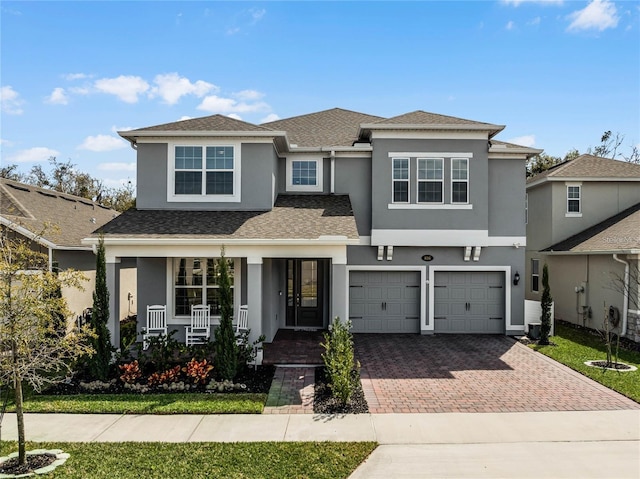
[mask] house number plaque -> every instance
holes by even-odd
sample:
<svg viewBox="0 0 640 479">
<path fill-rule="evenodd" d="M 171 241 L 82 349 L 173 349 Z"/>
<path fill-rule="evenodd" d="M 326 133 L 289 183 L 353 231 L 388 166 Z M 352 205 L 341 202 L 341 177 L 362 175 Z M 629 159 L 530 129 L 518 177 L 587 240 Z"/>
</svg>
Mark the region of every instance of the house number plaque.
<svg viewBox="0 0 640 479">
<path fill-rule="evenodd" d="M 420 258 L 424 261 L 431 261 L 433 260 L 433 256 L 431 255 L 424 255 Z"/>
</svg>

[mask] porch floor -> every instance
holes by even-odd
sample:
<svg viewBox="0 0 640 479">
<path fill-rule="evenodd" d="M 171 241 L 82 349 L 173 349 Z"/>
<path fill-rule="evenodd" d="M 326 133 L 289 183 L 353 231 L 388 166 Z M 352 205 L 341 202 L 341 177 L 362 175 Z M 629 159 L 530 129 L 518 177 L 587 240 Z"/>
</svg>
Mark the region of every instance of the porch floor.
<svg viewBox="0 0 640 479">
<path fill-rule="evenodd" d="M 304 331 L 284 329 L 279 329 L 272 343 L 263 343 L 263 364 L 274 365 L 323 365 L 321 354 L 325 351 L 321 344 L 324 341 L 322 331 Z"/>
</svg>

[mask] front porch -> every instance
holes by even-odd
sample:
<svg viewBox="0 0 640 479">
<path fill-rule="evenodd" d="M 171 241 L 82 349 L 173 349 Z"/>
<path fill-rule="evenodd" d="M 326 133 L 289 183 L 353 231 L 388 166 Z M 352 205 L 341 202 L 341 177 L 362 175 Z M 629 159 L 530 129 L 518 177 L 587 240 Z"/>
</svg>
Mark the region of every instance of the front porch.
<svg viewBox="0 0 640 479">
<path fill-rule="evenodd" d="M 263 343 L 263 364 L 276 365 L 311 365 L 315 366 L 324 364 L 323 363 L 321 354 L 325 351 L 321 344 L 324 340 L 322 331 L 303 331 L 288 329 L 280 329 L 270 343 Z"/>
</svg>

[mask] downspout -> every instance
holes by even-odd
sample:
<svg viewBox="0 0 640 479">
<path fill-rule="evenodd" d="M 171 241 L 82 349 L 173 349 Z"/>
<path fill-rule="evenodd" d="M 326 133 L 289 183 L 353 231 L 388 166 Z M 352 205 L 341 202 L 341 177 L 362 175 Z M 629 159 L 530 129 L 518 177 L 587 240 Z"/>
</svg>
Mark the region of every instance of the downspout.
<svg viewBox="0 0 640 479">
<path fill-rule="evenodd" d="M 48 250 L 48 271 L 51 272 L 53 271 L 53 251 L 51 247 L 49 247 Z"/>
<path fill-rule="evenodd" d="M 629 264 L 627 261 L 618 258 L 617 254 L 613 254 L 613 259 L 616 261 L 625 265 L 624 282 L 623 308 L 621 336 L 625 336 L 627 332 L 628 312 L 630 279 Z"/>
<path fill-rule="evenodd" d="M 330 155 L 331 159 L 330 176 L 330 193 L 333 194 L 335 193 L 335 152 L 336 151 L 332 150 Z"/>
</svg>

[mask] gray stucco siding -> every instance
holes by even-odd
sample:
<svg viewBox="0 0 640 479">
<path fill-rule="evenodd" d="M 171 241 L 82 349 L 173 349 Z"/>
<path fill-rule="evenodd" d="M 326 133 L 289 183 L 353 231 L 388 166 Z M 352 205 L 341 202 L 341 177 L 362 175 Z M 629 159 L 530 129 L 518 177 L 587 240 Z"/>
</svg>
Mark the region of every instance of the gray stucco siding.
<svg viewBox="0 0 640 479">
<path fill-rule="evenodd" d="M 487 140 L 392 140 L 377 139 L 373 141 L 372 170 L 372 229 L 406 229 L 487 230 L 489 226 L 488 221 L 488 169 Z M 469 159 L 469 181 L 468 185 L 469 199 L 472 209 L 447 209 L 446 204 L 451 204 L 451 176 L 450 157 L 444 159 L 444 188 L 443 194 L 445 207 L 432 209 L 389 209 L 392 199 L 392 160 L 389 156 L 389 152 L 429 152 L 472 153 L 473 157 Z M 410 179 L 409 184 L 410 204 L 415 205 L 417 196 L 417 159 L 413 155 L 410 159 Z"/>
<path fill-rule="evenodd" d="M 277 164 L 277 156 L 273 144 L 257 143 L 241 143 L 240 148 L 240 180 L 241 202 L 204 201 L 200 202 L 167 202 L 168 174 L 172 165 L 168 165 L 168 147 L 166 143 L 156 144 L 143 144 L 138 144 L 137 165 L 137 208 L 142 209 L 239 210 L 270 210 L 273 203 L 273 176 L 278 173 L 273 170 Z M 201 143 L 194 139 L 182 143 L 197 145 Z"/>
<path fill-rule="evenodd" d="M 146 306 L 159 304 L 163 305 L 167 305 L 166 289 L 167 285 L 166 270 L 166 258 L 137 258 L 138 312 L 138 332 L 145 328 L 146 324 Z M 171 318 L 171 312 L 167 311 L 168 318 Z"/>
<path fill-rule="evenodd" d="M 371 232 L 371 191 L 372 185 L 371 178 L 372 170 L 370 158 L 336 158 L 335 165 L 335 193 L 349 195 L 358 230 L 358 234 L 362 236 L 369 236 Z"/>
<path fill-rule="evenodd" d="M 489 203 L 489 236 L 526 236 L 525 217 L 525 189 L 526 173 L 524 160 L 500 159 L 502 160 L 493 159 L 488 161 L 489 167 L 489 189 L 488 193 Z"/>
<path fill-rule="evenodd" d="M 525 191 L 528 197 L 528 221 L 526 225 L 527 246 L 527 250 L 534 251 L 538 251 L 552 245 L 552 226 L 553 222 L 552 213 L 552 207 L 551 184 L 545 184 Z"/>
</svg>

